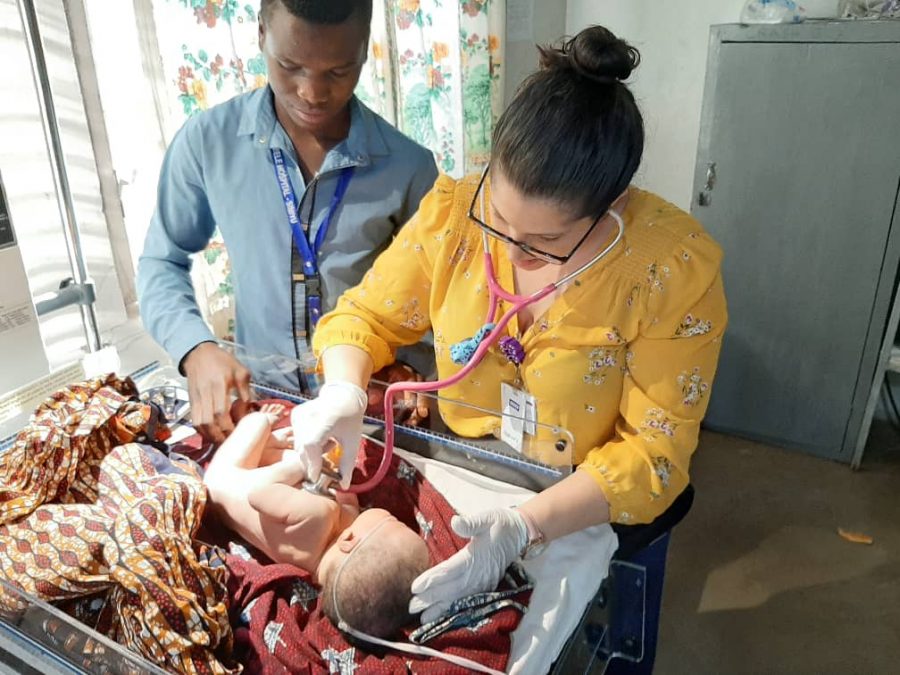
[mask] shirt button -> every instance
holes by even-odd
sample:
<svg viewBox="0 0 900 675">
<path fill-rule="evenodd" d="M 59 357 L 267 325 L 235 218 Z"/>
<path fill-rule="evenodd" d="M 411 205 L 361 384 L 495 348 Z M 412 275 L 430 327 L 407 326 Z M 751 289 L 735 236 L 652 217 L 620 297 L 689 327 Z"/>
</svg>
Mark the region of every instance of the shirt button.
<svg viewBox="0 0 900 675">
<path fill-rule="evenodd" d="M 264 144 L 268 141 L 267 137 L 263 136 L 259 138 L 259 142 L 260 144 Z"/>
</svg>

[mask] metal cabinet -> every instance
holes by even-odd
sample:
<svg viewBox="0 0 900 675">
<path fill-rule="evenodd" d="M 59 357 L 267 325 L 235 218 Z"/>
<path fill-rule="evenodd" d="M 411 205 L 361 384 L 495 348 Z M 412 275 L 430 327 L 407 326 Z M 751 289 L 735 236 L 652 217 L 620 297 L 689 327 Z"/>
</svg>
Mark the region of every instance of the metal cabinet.
<svg viewBox="0 0 900 675">
<path fill-rule="evenodd" d="M 879 369 L 900 258 L 900 21 L 874 22 L 827 22 L 777 26 L 716 26 L 712 28 L 692 210 L 725 250 L 723 269 L 730 319 L 707 420 L 708 427 L 849 462 L 860 435 L 867 431 L 865 408 Z"/>
</svg>

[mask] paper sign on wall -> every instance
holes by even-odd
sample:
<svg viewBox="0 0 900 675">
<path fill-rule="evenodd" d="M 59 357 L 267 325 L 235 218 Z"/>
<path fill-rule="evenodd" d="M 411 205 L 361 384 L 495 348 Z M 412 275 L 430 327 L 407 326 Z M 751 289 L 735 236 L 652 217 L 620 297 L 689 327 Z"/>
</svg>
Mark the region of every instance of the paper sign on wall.
<svg viewBox="0 0 900 675">
<path fill-rule="evenodd" d="M 532 42 L 534 39 L 533 16 L 534 12 L 534 0 L 508 0 L 506 9 L 507 19 L 507 40 L 510 42 Z"/>
</svg>

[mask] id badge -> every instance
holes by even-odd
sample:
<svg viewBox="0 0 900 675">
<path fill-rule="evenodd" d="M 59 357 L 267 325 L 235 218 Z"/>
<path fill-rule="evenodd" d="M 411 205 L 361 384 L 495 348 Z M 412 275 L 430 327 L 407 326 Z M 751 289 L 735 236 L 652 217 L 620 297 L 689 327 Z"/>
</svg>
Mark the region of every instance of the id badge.
<svg viewBox="0 0 900 675">
<path fill-rule="evenodd" d="M 537 410 L 535 398 L 523 390 L 511 384 L 504 382 L 501 385 L 502 418 L 501 423 L 501 439 L 517 451 L 522 453 L 524 442 L 524 434 L 536 435 Z"/>
</svg>

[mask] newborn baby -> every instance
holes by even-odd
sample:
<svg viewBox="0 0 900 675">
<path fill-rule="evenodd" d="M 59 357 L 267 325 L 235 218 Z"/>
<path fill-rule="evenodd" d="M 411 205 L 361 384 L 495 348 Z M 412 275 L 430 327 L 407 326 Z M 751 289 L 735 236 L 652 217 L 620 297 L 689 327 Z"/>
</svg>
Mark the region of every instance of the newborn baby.
<svg viewBox="0 0 900 675">
<path fill-rule="evenodd" d="M 411 620 L 408 610 L 411 582 L 429 566 L 428 547 L 418 535 L 383 509 L 372 508 L 361 513 L 355 495 L 338 493 L 337 501 L 305 490 L 300 484 L 305 478 L 304 464 L 292 447 L 291 428 L 271 431 L 277 414 L 254 412 L 243 417 L 215 454 L 204 476 L 212 512 L 227 526 L 275 562 L 292 564 L 309 572 L 320 585 L 326 613 L 336 626 L 335 596 L 342 617 L 352 628 L 380 637 L 391 637 Z M 337 588 L 333 587 L 335 573 L 369 531 L 379 526 L 379 530 L 344 567 Z"/>
</svg>

